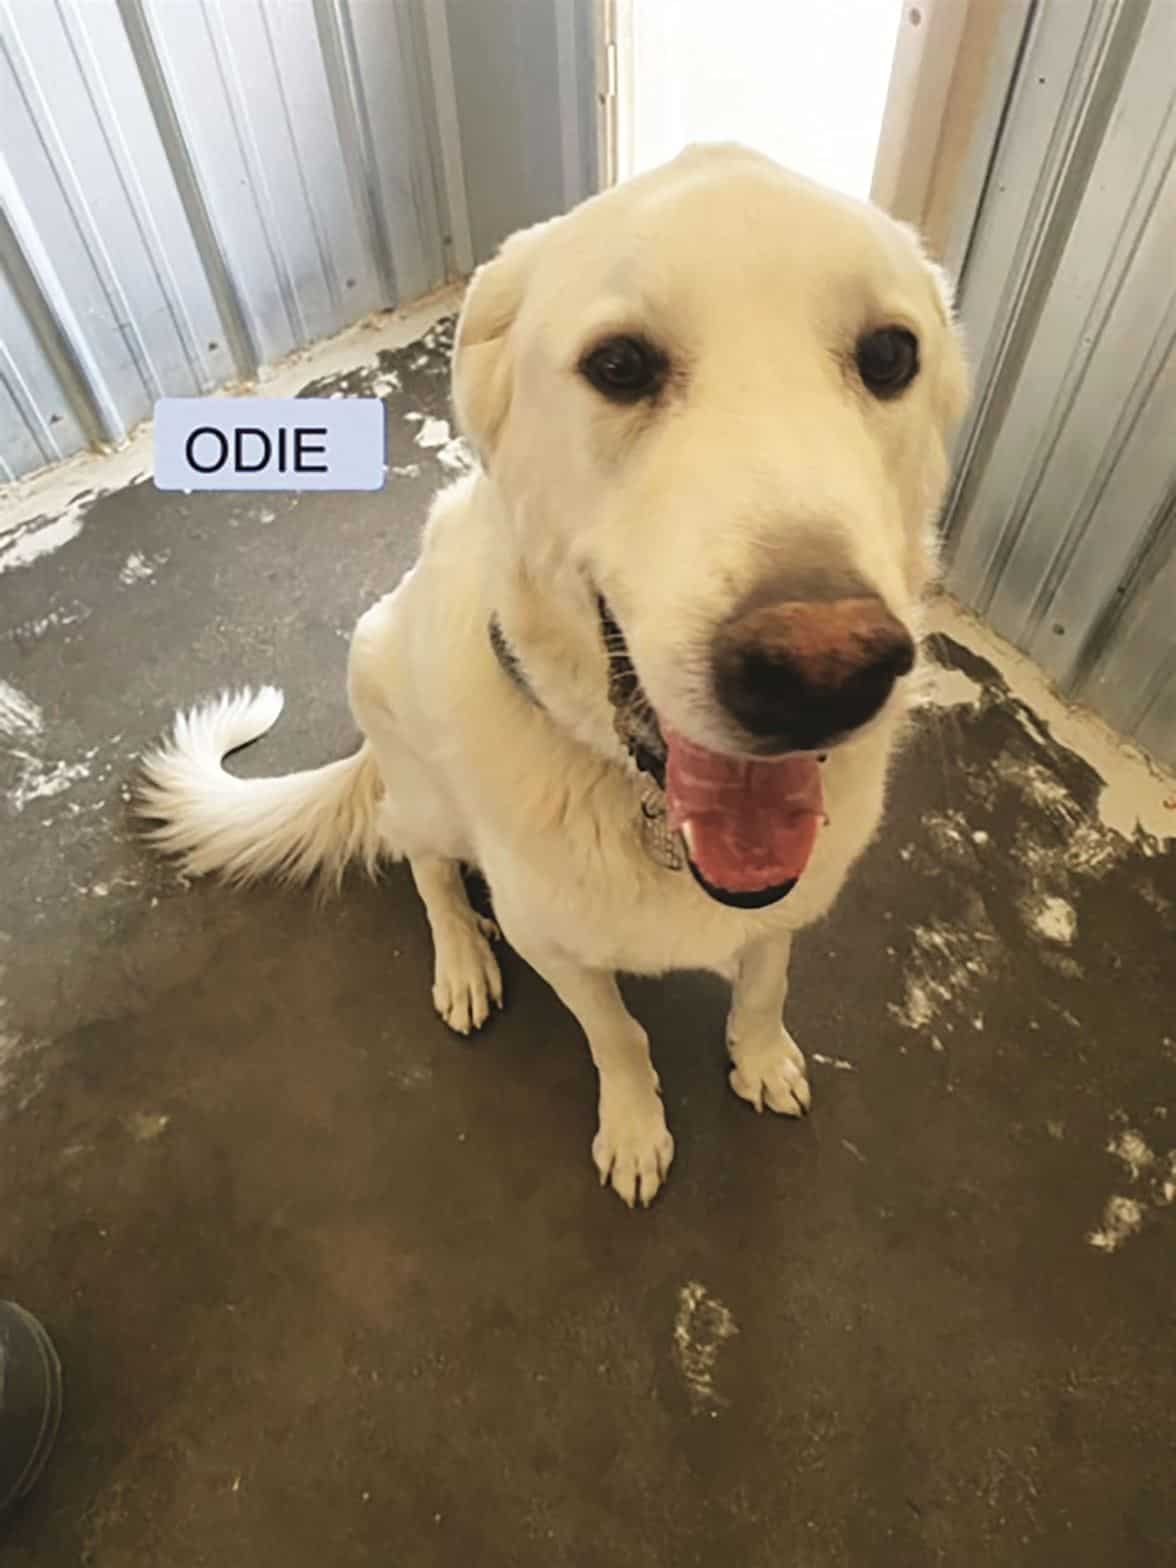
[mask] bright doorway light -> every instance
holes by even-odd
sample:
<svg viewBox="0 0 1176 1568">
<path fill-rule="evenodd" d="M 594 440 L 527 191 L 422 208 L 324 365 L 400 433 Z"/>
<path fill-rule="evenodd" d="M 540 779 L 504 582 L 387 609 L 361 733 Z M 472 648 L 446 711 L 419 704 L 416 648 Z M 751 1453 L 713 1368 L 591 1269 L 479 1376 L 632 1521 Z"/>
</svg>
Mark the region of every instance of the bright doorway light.
<svg viewBox="0 0 1176 1568">
<path fill-rule="evenodd" d="M 642 0 L 628 0 L 619 9 L 618 173 L 623 177 L 660 164 L 693 140 L 737 140 L 759 149 L 797 171 L 851 195 L 868 197 L 902 9 L 901 0 Z"/>
</svg>

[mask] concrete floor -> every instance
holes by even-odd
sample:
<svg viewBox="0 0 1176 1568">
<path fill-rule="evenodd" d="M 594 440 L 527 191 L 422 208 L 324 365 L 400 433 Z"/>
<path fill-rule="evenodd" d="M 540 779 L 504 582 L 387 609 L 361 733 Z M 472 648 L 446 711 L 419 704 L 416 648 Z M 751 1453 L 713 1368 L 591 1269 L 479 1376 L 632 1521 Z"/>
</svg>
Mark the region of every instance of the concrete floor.
<svg viewBox="0 0 1176 1568">
<path fill-rule="evenodd" d="M 66 1362 L 67 1416 L 53 1468 L 0 1539 L 5 1568 L 408 1565 L 831 1568 L 835 1565 L 1140 1565 L 1176 1563 L 1176 1018 L 1173 943 L 1176 921 L 1176 789 L 1127 757 L 1107 781 L 1058 738 L 1064 716 L 1032 712 L 993 664 L 954 639 L 938 645 L 954 669 L 898 767 L 888 824 L 831 920 L 800 944 L 789 1022 L 812 1060 L 817 1109 L 803 1125 L 755 1116 L 724 1087 L 720 988 L 693 975 L 631 988 L 654 1042 L 679 1151 L 668 1190 L 648 1214 L 630 1214 L 593 1180 L 593 1076 L 573 1022 L 523 964 L 506 955 L 509 1009 L 476 1044 L 458 1043 L 430 1012 L 426 925 L 402 867 L 320 909 L 309 896 L 184 884 L 135 846 L 124 812 L 132 760 L 184 703 L 248 678 L 286 687 L 287 716 L 238 766 L 264 773 L 330 759 L 354 742 L 342 688 L 347 634 L 356 614 L 402 573 L 431 491 L 461 457 L 446 434 L 445 330 L 422 346 L 379 350 L 380 335 L 355 335 L 310 387 L 387 394 L 396 472 L 383 496 L 162 496 L 129 458 L 70 472 L 0 540 L 0 649 L 4 847 L 0 915 L 0 1289 L 44 1316 Z"/>
</svg>

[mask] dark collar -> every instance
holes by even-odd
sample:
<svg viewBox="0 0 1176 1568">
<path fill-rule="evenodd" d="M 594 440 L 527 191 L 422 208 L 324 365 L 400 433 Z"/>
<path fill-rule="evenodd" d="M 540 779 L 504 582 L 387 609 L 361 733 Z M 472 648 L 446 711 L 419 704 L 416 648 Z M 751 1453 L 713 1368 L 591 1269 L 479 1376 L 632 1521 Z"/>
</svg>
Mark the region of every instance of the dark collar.
<svg viewBox="0 0 1176 1568">
<path fill-rule="evenodd" d="M 603 597 L 597 596 L 598 616 L 605 660 L 608 698 L 613 711 L 616 732 L 638 769 L 652 780 L 661 791 L 665 788 L 666 749 L 655 715 L 641 688 L 622 633 Z M 497 613 L 492 613 L 488 625 L 489 640 L 498 663 L 513 685 L 536 707 L 544 707 L 528 678 L 518 654 L 507 638 Z"/>
<path fill-rule="evenodd" d="M 491 616 L 488 627 L 489 641 L 500 666 L 515 687 L 536 707 L 543 707 L 527 678 L 517 654 L 505 636 L 499 619 L 496 613 Z"/>
<path fill-rule="evenodd" d="M 652 709 L 640 687 L 621 632 L 602 597 L 598 606 L 609 697 L 616 733 L 640 772 L 646 775 L 638 818 L 638 832 L 649 856 L 664 869 L 678 871 L 688 862 L 681 834 L 667 826 L 665 797 L 666 759 L 665 744 Z M 504 674 L 527 701 L 542 710 L 543 705 L 526 675 L 519 656 L 506 637 L 497 614 L 492 614 L 488 624 L 489 643 Z"/>
</svg>

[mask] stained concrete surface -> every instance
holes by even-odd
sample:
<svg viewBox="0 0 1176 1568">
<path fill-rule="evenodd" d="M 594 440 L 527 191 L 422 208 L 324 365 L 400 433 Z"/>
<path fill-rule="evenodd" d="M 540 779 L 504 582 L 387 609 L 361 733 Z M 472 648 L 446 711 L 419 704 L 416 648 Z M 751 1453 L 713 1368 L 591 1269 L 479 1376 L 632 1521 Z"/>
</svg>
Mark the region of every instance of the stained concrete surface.
<svg viewBox="0 0 1176 1568">
<path fill-rule="evenodd" d="M 427 929 L 403 867 L 322 907 L 303 894 L 188 885 L 137 847 L 124 812 L 131 763 L 182 704 L 245 680 L 281 683 L 289 705 L 275 732 L 234 764 L 250 773 L 328 760 L 354 744 L 342 683 L 350 624 L 409 562 L 430 492 L 461 458 L 447 440 L 444 327 L 420 345 L 376 355 L 305 390 L 386 392 L 396 474 L 381 496 L 160 496 L 147 481 L 74 501 L 80 532 L 38 557 L 27 525 L 20 563 L 0 577 L 0 675 L 26 704 L 4 710 L 0 1024 L 0 1290 L 43 1315 L 66 1363 L 67 1415 L 52 1469 L 0 1537 L 0 1557 L 13 1568 L 361 1564 L 805 1568 L 839 1565 L 1154 1565 L 1176 1561 L 1176 1202 L 1176 856 L 1171 843 L 1114 833 L 1098 816 L 1100 779 L 962 642 L 940 641 L 955 699 L 925 708 L 896 774 L 888 823 L 831 919 L 800 942 L 788 1020 L 813 1061 L 816 1112 L 801 1124 L 752 1115 L 724 1086 L 721 988 L 695 975 L 630 988 L 653 1039 L 678 1152 L 669 1187 L 649 1213 L 631 1215 L 593 1180 L 593 1076 L 575 1025 L 536 977 L 507 953 L 508 1011 L 472 1044 L 455 1041 L 430 1011 Z"/>
</svg>

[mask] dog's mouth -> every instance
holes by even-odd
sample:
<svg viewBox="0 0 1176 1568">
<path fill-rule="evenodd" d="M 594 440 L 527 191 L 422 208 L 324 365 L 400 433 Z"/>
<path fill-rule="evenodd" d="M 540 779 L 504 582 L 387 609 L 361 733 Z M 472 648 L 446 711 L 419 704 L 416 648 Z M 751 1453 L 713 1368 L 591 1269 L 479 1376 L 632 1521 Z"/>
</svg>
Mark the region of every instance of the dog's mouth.
<svg viewBox="0 0 1176 1568">
<path fill-rule="evenodd" d="M 667 728 L 667 814 L 671 826 L 681 831 L 696 878 L 711 896 L 743 908 L 764 907 L 789 893 L 809 863 L 823 816 L 823 793 L 819 762 L 811 755 L 795 755 L 767 761 L 735 757 L 703 748 Z"/>
<path fill-rule="evenodd" d="M 788 895 L 808 865 L 824 813 L 820 762 L 812 754 L 794 754 L 764 761 L 706 749 L 662 722 L 643 692 L 620 628 L 602 598 L 599 612 L 609 665 L 609 693 L 619 734 L 638 767 L 652 777 L 665 792 L 668 826 L 682 836 L 692 874 L 708 896 L 729 906 L 747 909 L 766 907 Z"/>
</svg>

